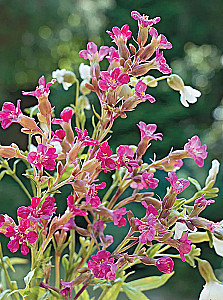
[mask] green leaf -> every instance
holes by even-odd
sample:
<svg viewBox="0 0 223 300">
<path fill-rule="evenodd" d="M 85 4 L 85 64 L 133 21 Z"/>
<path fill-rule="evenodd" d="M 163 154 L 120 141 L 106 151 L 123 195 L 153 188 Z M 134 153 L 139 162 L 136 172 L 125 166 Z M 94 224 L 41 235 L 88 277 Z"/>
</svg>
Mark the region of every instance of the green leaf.
<svg viewBox="0 0 223 300">
<path fill-rule="evenodd" d="M 148 298 L 140 291 L 132 287 L 127 284 L 124 284 L 122 287 L 123 291 L 127 296 L 130 300 L 136 300 L 137 297 L 137 300 L 148 300 Z"/>
<path fill-rule="evenodd" d="M 160 251 L 160 249 L 162 245 L 162 243 L 158 243 L 156 244 L 155 244 L 147 250 L 147 255 L 152 258 L 153 256 L 154 258 L 154 256 L 159 249 Z"/>
<path fill-rule="evenodd" d="M 103 300 L 116 300 L 120 291 L 122 285 L 122 281 L 118 281 L 120 282 L 115 283 L 112 288 L 110 288 L 103 298 Z"/>
<path fill-rule="evenodd" d="M 164 274 L 160 276 L 153 276 L 136 280 L 132 281 L 127 283 L 127 285 L 139 291 L 145 291 L 157 288 L 165 284 L 174 273 L 173 271 L 172 273 L 168 274 Z"/>
<path fill-rule="evenodd" d="M 198 191 L 201 191 L 201 187 L 198 181 L 190 177 L 188 177 L 188 180 L 195 186 Z"/>
<path fill-rule="evenodd" d="M 188 264 L 194 268 L 196 268 L 195 259 L 194 261 L 195 257 L 200 256 L 201 252 L 201 249 L 200 248 L 196 248 L 196 245 L 192 245 L 191 247 L 191 251 L 187 254 L 185 256 L 185 260 Z"/>
<path fill-rule="evenodd" d="M 15 271 L 15 270 L 8 256 L 4 256 L 6 257 L 3 257 L 3 261 L 7 263 L 7 264 L 14 273 Z"/>
<path fill-rule="evenodd" d="M 26 285 L 26 288 L 28 286 L 34 275 L 36 269 L 34 269 L 28 273 L 24 278 L 24 281 Z"/>
<path fill-rule="evenodd" d="M 10 261 L 12 265 L 19 264 L 27 264 L 28 262 L 28 260 L 23 258 L 17 257 L 12 257 L 14 258 L 10 258 Z"/>
<path fill-rule="evenodd" d="M 62 258 L 62 265 L 63 265 L 66 272 L 68 271 L 69 267 L 69 262 L 67 258 L 68 255 L 66 253 Z"/>
</svg>

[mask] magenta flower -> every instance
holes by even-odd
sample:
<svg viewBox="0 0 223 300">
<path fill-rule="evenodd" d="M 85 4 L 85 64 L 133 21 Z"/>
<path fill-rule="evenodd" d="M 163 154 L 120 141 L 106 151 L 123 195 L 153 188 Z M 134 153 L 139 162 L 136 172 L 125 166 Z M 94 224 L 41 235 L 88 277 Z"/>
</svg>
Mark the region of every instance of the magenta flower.
<svg viewBox="0 0 223 300">
<path fill-rule="evenodd" d="M 60 130 L 56 130 L 54 135 L 54 133 L 52 133 L 53 136 L 52 141 L 55 141 L 62 142 L 63 140 L 66 136 L 66 131 L 62 129 L 58 129 Z"/>
<path fill-rule="evenodd" d="M 73 290 L 74 284 L 73 280 L 69 282 L 64 282 L 62 281 L 60 282 L 61 284 L 64 288 L 60 290 L 60 294 L 64 296 L 67 300 L 67 293 L 69 296 L 69 300 L 71 297 L 71 291 Z"/>
<path fill-rule="evenodd" d="M 88 264 L 88 268 L 92 270 L 94 277 L 95 277 L 102 280 L 104 279 L 115 280 L 116 273 L 117 269 L 117 265 L 114 264 L 114 258 L 109 257 L 111 256 L 110 252 L 109 252 L 105 250 L 99 250 L 96 255 L 93 255 L 91 256 L 92 260 L 89 260 Z"/>
<path fill-rule="evenodd" d="M 116 164 L 114 160 L 111 157 L 111 156 L 113 153 L 113 152 L 109 145 L 107 141 L 106 141 L 102 143 L 99 148 L 96 155 L 96 159 L 100 162 L 101 162 L 101 166 L 105 173 L 107 173 L 107 168 L 111 170 L 112 170 L 116 168 Z"/>
<path fill-rule="evenodd" d="M 180 193 L 190 185 L 190 182 L 188 180 L 181 178 L 182 179 L 177 179 L 177 176 L 175 172 L 169 172 L 168 175 L 169 176 L 165 178 L 170 182 L 172 190 L 178 194 Z"/>
<path fill-rule="evenodd" d="M 100 72 L 100 75 L 102 79 L 103 80 L 99 80 L 98 84 L 100 89 L 104 91 L 106 91 L 110 88 L 112 88 L 114 90 L 119 86 L 123 85 L 128 83 L 130 78 L 128 74 L 124 73 L 121 73 L 121 69 L 120 68 L 116 68 L 111 71 L 112 72 L 104 71 Z"/>
<path fill-rule="evenodd" d="M 209 205 L 213 203 L 215 203 L 215 201 L 213 200 L 207 200 L 204 198 L 206 194 L 204 192 L 201 197 L 195 200 L 195 205 L 203 208 L 204 209 Z"/>
<path fill-rule="evenodd" d="M 132 167 L 136 167 L 135 168 L 139 167 L 139 166 L 136 160 L 133 159 L 134 155 L 133 151 L 132 150 L 129 146 L 124 145 L 120 145 L 117 150 L 117 168 L 124 167 L 126 167 L 130 173 L 131 172 L 133 171 Z"/>
<path fill-rule="evenodd" d="M 172 45 L 163 34 L 158 35 L 158 31 L 154 28 L 150 28 L 149 32 L 151 36 L 154 40 L 158 42 L 158 45 L 159 49 L 171 49 L 172 47 Z"/>
<path fill-rule="evenodd" d="M 56 149 L 53 147 L 47 148 L 47 146 L 42 144 L 39 144 L 37 147 L 37 152 L 31 152 L 28 154 L 27 161 L 32 164 L 39 170 L 41 170 L 42 166 L 46 168 L 48 170 L 54 170 L 56 165 L 55 159 L 59 156 L 56 153 L 55 155 Z"/>
<path fill-rule="evenodd" d="M 30 222 L 35 223 L 42 223 L 46 220 L 49 221 L 53 215 L 56 210 L 55 198 L 50 196 L 49 196 L 47 197 L 46 197 L 41 207 L 37 207 L 40 203 L 41 199 L 40 197 L 33 197 L 31 201 L 31 206 L 26 207 L 22 206 L 18 208 L 17 213 L 18 217 L 19 217 L 23 219 L 29 219 Z"/>
<path fill-rule="evenodd" d="M 151 189 L 155 189 L 158 186 L 159 180 L 155 178 L 152 177 L 154 177 L 154 173 L 152 173 L 144 172 L 142 175 L 141 182 L 144 188 L 148 189 L 150 187 Z"/>
<path fill-rule="evenodd" d="M 16 123 L 20 121 L 22 115 L 23 115 L 21 110 L 20 108 L 20 104 L 21 100 L 17 100 L 17 108 L 13 103 L 9 102 L 4 102 L 2 108 L 2 109 L 0 112 L 0 120 L 2 128 L 5 129 L 9 127 L 13 122 L 17 122 Z"/>
<path fill-rule="evenodd" d="M 151 213 L 152 214 L 155 216 L 159 215 L 159 214 L 155 207 L 151 204 L 148 205 L 146 202 L 147 201 L 142 201 L 141 204 L 147 209 L 146 214 L 148 217 Z"/>
<path fill-rule="evenodd" d="M 42 96 L 48 97 L 48 96 L 50 92 L 49 87 L 56 82 L 56 79 L 52 79 L 51 82 L 50 82 L 45 85 L 45 80 L 44 76 L 41 76 L 39 79 L 38 84 L 39 82 L 39 86 L 37 86 L 35 91 L 25 92 L 23 90 L 22 94 L 25 95 L 35 96 L 37 99 L 41 97 Z"/>
<path fill-rule="evenodd" d="M 21 246 L 21 252 L 23 255 L 27 255 L 29 251 L 29 249 L 27 245 L 27 242 L 32 243 L 30 244 L 35 243 L 38 238 L 38 233 L 34 231 L 30 231 L 30 221 L 26 219 L 21 219 L 20 224 L 21 225 L 13 227 L 11 226 L 7 227 L 6 230 L 5 236 L 10 237 L 11 239 L 8 244 L 8 247 L 10 251 L 14 253 L 18 251 L 20 244 Z"/>
<path fill-rule="evenodd" d="M 90 203 L 92 207 L 97 207 L 99 206 L 101 202 L 99 197 L 97 195 L 99 189 L 104 189 L 106 187 L 106 183 L 104 182 L 102 182 L 102 183 L 98 185 L 92 184 L 89 186 L 88 194 L 87 192 L 86 197 L 86 205 L 88 205 Z"/>
<path fill-rule="evenodd" d="M 145 94 L 145 90 L 147 89 L 147 85 L 141 80 L 139 80 L 137 84 L 135 86 L 135 94 L 137 97 L 138 98 L 143 102 L 147 100 L 148 100 L 152 103 L 153 103 L 157 100 L 155 98 L 148 94 Z"/>
<path fill-rule="evenodd" d="M 85 128 L 84 132 L 80 129 L 76 127 L 75 126 L 75 131 L 76 131 L 78 135 L 77 140 L 82 143 L 82 146 L 87 146 L 92 145 L 96 146 L 98 145 L 98 141 L 93 139 L 88 136 L 88 132 Z"/>
<path fill-rule="evenodd" d="M 104 226 L 104 222 L 101 220 L 99 220 L 94 223 L 92 227 L 92 230 L 96 239 L 97 235 L 98 236 L 103 246 L 103 249 L 105 249 L 110 246 L 113 242 L 113 236 L 109 235 L 104 235 L 104 231 L 103 233 L 105 227 Z"/>
<path fill-rule="evenodd" d="M 69 210 L 73 212 L 73 216 L 78 216 L 76 215 L 83 216 L 88 214 L 88 213 L 83 211 L 77 207 L 75 206 L 74 201 L 74 197 L 73 195 L 69 195 L 67 199 L 67 203 Z"/>
<path fill-rule="evenodd" d="M 122 216 L 125 215 L 127 212 L 125 207 L 123 207 L 112 211 L 111 214 L 111 215 L 113 219 L 114 225 L 117 225 L 119 227 L 125 226 L 126 224 L 126 219 Z"/>
<path fill-rule="evenodd" d="M 67 123 L 71 124 L 71 120 L 73 115 L 73 109 L 70 107 L 68 107 L 64 109 L 63 110 L 60 114 L 61 119 L 59 119 L 53 118 L 52 120 L 52 124 L 58 124 L 62 126 L 63 126 Z"/>
<path fill-rule="evenodd" d="M 141 233 L 141 234 L 139 237 L 139 241 L 144 244 L 148 242 L 146 241 L 152 241 L 154 238 L 156 234 L 156 230 L 155 228 L 157 220 L 155 216 L 151 213 L 148 217 L 146 222 L 144 222 L 140 220 L 137 218 L 135 218 L 135 224 L 140 226 L 138 228 Z"/>
<path fill-rule="evenodd" d="M 131 13 L 131 17 L 136 20 L 138 21 L 138 25 L 142 27 L 149 27 L 158 23 L 161 19 L 160 17 L 157 17 L 153 19 L 149 19 L 149 16 L 143 14 L 142 16 L 139 12 L 135 11 L 132 11 Z"/>
<path fill-rule="evenodd" d="M 141 140 L 153 140 L 151 139 L 158 140 L 162 140 L 162 134 L 160 133 L 153 133 L 156 131 L 157 127 L 157 125 L 155 124 L 151 124 L 145 125 L 147 124 L 141 121 L 136 125 L 139 127 L 141 135 Z"/>
<path fill-rule="evenodd" d="M 170 273 L 173 271 L 174 261 L 169 257 L 161 257 L 156 260 L 156 266 L 161 272 L 169 274 Z"/>
<path fill-rule="evenodd" d="M 91 42 L 90 41 L 87 45 L 87 50 L 82 50 L 79 52 L 79 56 L 87 60 L 88 59 L 92 62 L 99 62 L 103 60 L 106 55 L 107 55 L 109 51 L 109 47 L 107 46 L 101 46 L 98 53 L 97 49 L 97 45 L 95 43 Z"/>
<path fill-rule="evenodd" d="M 208 153 L 207 150 L 206 152 L 207 148 L 206 144 L 205 144 L 201 146 L 201 142 L 198 136 L 193 136 L 192 138 L 188 140 L 189 142 L 184 145 L 184 150 L 188 152 L 189 157 L 193 158 L 198 166 L 201 167 L 203 167 L 204 163 L 204 159 L 206 159 Z"/>
<path fill-rule="evenodd" d="M 106 32 L 107 32 L 116 44 L 116 45 L 120 45 L 118 44 L 122 43 L 126 44 L 128 39 L 130 38 L 132 33 L 129 29 L 129 27 L 126 23 L 121 29 L 117 27 L 113 27 L 112 30 L 112 32 L 107 30 Z"/>
<path fill-rule="evenodd" d="M 188 232 L 186 232 L 186 234 L 185 232 L 179 240 L 178 239 L 179 243 L 178 250 L 180 253 L 181 260 L 184 262 L 185 261 L 185 257 L 184 254 L 188 254 L 191 250 L 191 241 L 186 239 L 188 238 Z"/>
<path fill-rule="evenodd" d="M 112 45 L 109 49 L 108 55 L 106 57 L 108 60 L 110 64 L 114 62 L 120 63 L 119 62 L 119 57 L 120 59 L 119 55 L 118 50 L 116 50 Z"/>
<path fill-rule="evenodd" d="M 163 55 L 163 52 L 160 52 L 159 54 L 159 49 L 157 46 L 156 50 L 156 54 L 155 63 L 154 63 L 157 68 L 161 73 L 166 74 L 172 73 L 172 69 L 170 68 L 166 62 L 166 60 Z"/>
</svg>

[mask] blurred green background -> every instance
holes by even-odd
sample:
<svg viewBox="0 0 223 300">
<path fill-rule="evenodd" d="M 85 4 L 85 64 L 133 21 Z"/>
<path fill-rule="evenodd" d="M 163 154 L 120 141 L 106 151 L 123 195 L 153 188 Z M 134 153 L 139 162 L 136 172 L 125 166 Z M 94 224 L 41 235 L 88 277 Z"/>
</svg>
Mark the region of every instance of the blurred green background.
<svg viewBox="0 0 223 300">
<path fill-rule="evenodd" d="M 121 26 L 128 23 L 136 38 L 137 22 L 130 17 L 131 10 L 137 10 L 152 17 L 161 16 L 161 22 L 155 26 L 160 33 L 165 34 L 172 43 L 174 48 L 165 51 L 165 56 L 173 71 L 182 77 L 186 85 L 190 85 L 200 90 L 202 94 L 197 103 L 186 108 L 179 103 L 179 94 L 173 91 L 163 82 L 155 89 L 148 90 L 157 100 L 156 104 L 143 103 L 137 107 L 135 111 L 128 114 L 128 119 L 118 119 L 114 127 L 115 134 L 109 142 L 114 150 L 122 140 L 122 144 L 137 144 L 139 140 L 139 132 L 135 124 L 141 120 L 147 123 L 158 123 L 158 131 L 164 134 L 163 142 L 154 143 L 147 155 L 147 160 L 156 152 L 158 159 L 168 154 L 170 148 L 181 149 L 187 140 L 196 134 L 200 136 L 203 143 L 207 143 L 209 154 L 204 168 L 200 169 L 191 161 L 187 161 L 179 175 L 195 177 L 203 184 L 211 164 L 211 160 L 215 158 L 222 162 L 223 130 L 223 119 L 222 84 L 223 80 L 222 65 L 223 61 L 222 52 L 223 40 L 222 36 L 223 20 L 222 16 L 223 6 L 223 0 L 204 1 L 200 0 L 140 0 L 136 1 L 112 0 L 82 0 L 78 1 L 66 0 L 16 0 L 10 1 L 0 0 L 0 18 L 1 22 L 0 31 L 0 105 L 5 101 L 15 102 L 18 98 L 22 99 L 22 109 L 36 104 L 36 99 L 21 95 L 22 90 L 33 90 L 37 84 L 38 78 L 44 74 L 49 81 L 53 70 L 65 68 L 75 72 L 78 77 L 78 66 L 83 61 L 78 54 L 81 49 L 85 49 L 88 41 L 93 41 L 99 45 L 112 45 L 111 40 L 105 31 L 115 26 Z M 176 261 L 175 266 L 176 275 L 162 289 L 151 291 L 148 296 L 153 300 L 169 299 L 176 300 L 183 296 L 188 300 L 197 299 L 204 282 L 197 270 L 193 270 L 188 264 Z M 5 176 L 0 183 L 0 201 L 1 213 L 6 213 L 15 218 L 17 208 L 21 205 L 28 205 L 28 200 L 17 184 Z M 66 92 L 57 84 L 51 88 L 51 103 L 56 106 L 55 112 L 58 116 L 62 108 L 72 103 L 75 95 L 75 88 L 71 88 Z M 14 142 L 25 151 L 27 142 L 27 136 L 20 133 L 20 126 L 13 124 L 9 129 L 5 130 L 0 129 L 0 144 L 8 145 Z M 221 185 L 223 178 L 223 173 L 221 169 L 217 183 L 220 189 L 220 194 L 215 203 L 201 215 L 219 222 L 222 218 L 222 196 Z M 223 280 L 222 267 L 222 259 L 216 255 L 213 249 L 209 249 L 206 245 L 201 245 L 203 258 L 209 259 L 214 267 L 219 280 Z M 66 205 L 66 197 L 70 191 L 64 188 L 62 196 L 57 197 L 58 211 L 62 213 Z M 137 270 L 137 278 L 150 275 L 151 271 L 149 267 L 140 266 Z M 92 103 L 96 104 L 97 99 L 92 93 L 89 97 Z M 163 185 L 160 190 L 160 195 L 163 196 L 165 184 L 163 179 Z M 150 74 L 156 77 L 160 76 L 159 71 L 154 71 Z M 21 166 L 18 170 L 20 175 L 25 171 Z M 92 113 L 87 111 L 87 116 L 90 120 Z M 142 214 L 142 209 L 137 206 L 136 210 Z M 9 254 L 5 245 L 5 254 Z M 7 241 L 1 236 L 1 240 Z"/>
</svg>

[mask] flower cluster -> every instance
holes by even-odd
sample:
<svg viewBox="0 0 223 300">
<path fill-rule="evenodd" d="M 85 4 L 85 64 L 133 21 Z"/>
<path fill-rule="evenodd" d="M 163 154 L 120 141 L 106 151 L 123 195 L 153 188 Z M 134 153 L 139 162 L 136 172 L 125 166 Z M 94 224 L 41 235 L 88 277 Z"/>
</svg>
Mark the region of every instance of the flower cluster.
<svg viewBox="0 0 223 300">
<path fill-rule="evenodd" d="M 131 283 L 123 283 L 129 274 L 128 269 L 139 263 L 149 266 L 155 266 L 160 271 L 166 274 L 165 280 L 156 276 L 154 286 L 158 286 L 173 275 L 174 259 L 185 261 L 194 267 L 200 253 L 194 244 L 212 239 L 217 253 L 222 256 L 222 225 L 201 217 L 202 212 L 211 204 L 215 202 L 212 198 L 217 197 L 218 189 L 214 186 L 219 168 L 219 162 L 215 160 L 203 187 L 193 178 L 179 178 L 177 171 L 182 168 L 185 159 L 192 158 L 199 167 L 203 167 L 207 154 L 207 146 L 195 135 L 179 150 L 172 151 L 160 160 L 148 160 L 146 153 L 151 155 L 150 146 L 156 142 L 162 142 L 163 134 L 157 132 L 157 124 L 152 124 L 141 121 L 137 124 L 139 130 L 135 145 L 124 145 L 120 142 L 115 152 L 109 139 L 117 118 L 126 118 L 142 101 L 152 105 L 156 100 L 150 93 L 149 88 L 157 86 L 158 81 L 165 79 L 172 89 L 180 92 L 182 104 L 195 103 L 201 92 L 184 85 L 183 81 L 178 75 L 172 74 L 172 70 L 167 63 L 162 50 L 172 49 L 172 45 L 164 34 L 159 34 L 154 27 L 161 19 L 157 17 L 151 19 L 147 16 L 133 10 L 131 17 L 138 22 L 138 35 L 134 45 L 129 43 L 132 33 L 128 24 L 107 31 L 115 46 L 102 46 L 98 49 L 95 43 L 89 42 L 86 49 L 79 52 L 80 57 L 89 62 L 90 65 L 81 64 L 79 70 L 82 81 L 80 85 L 78 77 L 71 71 L 57 69 L 52 75 L 54 79 L 46 84 L 44 76 L 40 77 L 38 85 L 34 91 L 21 93 L 37 99 L 36 112 L 26 116 L 20 108 L 21 99 L 17 101 L 17 106 L 10 102 L 5 102 L 0 113 L 1 128 L 6 129 L 13 123 L 20 123 L 22 132 L 29 135 L 29 142 L 27 150 L 23 151 L 16 145 L 0 146 L 1 168 L 5 168 L 2 174 L 8 174 L 18 182 L 31 202 L 28 206 L 21 205 L 17 210 L 18 225 L 9 215 L 0 215 L 0 233 L 9 238 L 8 247 L 13 254 L 20 248 L 23 255 L 27 255 L 31 247 L 32 260 L 31 271 L 25 278 L 26 288 L 19 291 L 6 273 L 10 291 L 14 295 L 19 292 L 25 297 L 40 296 L 43 300 L 47 297 L 57 297 L 71 298 L 74 289 L 76 300 L 83 294 L 85 299 L 90 299 L 87 290 L 89 285 L 103 288 L 100 298 L 112 299 L 113 291 L 117 297 L 119 289 L 132 297 Z M 60 118 L 54 117 L 53 110 L 50 99 L 50 87 L 57 81 L 66 90 L 76 83 L 76 95 L 75 104 L 64 108 L 60 114 Z M 84 110 L 91 108 L 87 95 L 92 92 L 96 94 L 101 109 L 100 113 L 92 106 L 92 128 L 85 129 L 87 115 Z M 17 161 L 22 161 L 27 168 L 25 175 L 30 181 L 30 187 L 26 188 L 21 179 L 15 175 Z M 115 245 L 116 235 L 108 234 L 111 227 L 121 233 L 120 227 L 125 227 L 127 234 Z M 50 286 L 51 254 L 55 255 L 55 286 Z M 199 190 L 190 198 L 184 197 L 184 192 L 191 183 Z M 56 216 L 56 200 L 64 203 L 65 210 L 60 216 Z M 145 74 L 154 69 L 166 75 L 158 78 Z M 145 211 L 141 219 L 132 208 L 131 203 Z M 1 263 L 5 272 L 12 262 L 1 257 Z M 60 259 L 63 263 L 65 278 L 60 273 Z M 17 158 L 12 169 L 7 160 Z M 108 68 L 101 70 L 100 62 L 104 60 Z M 136 293 L 144 299 L 144 295 L 138 288 Z M 162 173 L 166 173 L 166 179 L 160 180 Z M 164 184 L 169 187 L 161 193 Z M 69 251 L 62 255 L 67 246 Z"/>
</svg>

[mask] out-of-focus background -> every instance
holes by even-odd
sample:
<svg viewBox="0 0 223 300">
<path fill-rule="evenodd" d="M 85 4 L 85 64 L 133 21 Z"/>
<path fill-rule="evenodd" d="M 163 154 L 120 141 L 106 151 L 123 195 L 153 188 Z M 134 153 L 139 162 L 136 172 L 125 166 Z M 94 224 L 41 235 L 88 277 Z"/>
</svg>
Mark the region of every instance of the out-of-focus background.
<svg viewBox="0 0 223 300">
<path fill-rule="evenodd" d="M 156 153 L 158 158 L 167 155 L 172 146 L 176 149 L 181 149 L 187 140 L 196 134 L 200 136 L 203 143 L 207 143 L 209 154 L 203 169 L 199 168 L 191 161 L 186 161 L 184 168 L 179 172 L 182 177 L 186 176 L 196 177 L 203 185 L 212 161 L 216 157 L 221 163 L 223 154 L 223 103 L 222 99 L 223 91 L 222 52 L 223 40 L 222 36 L 223 20 L 222 16 L 223 6 L 223 0 L 204 1 L 200 0 L 130 0 L 126 1 L 122 0 L 45 0 L 32 1 L 16 0 L 12 1 L 0 0 L 0 102 L 1 106 L 4 101 L 10 101 L 15 103 L 18 98 L 22 99 L 22 109 L 36 104 L 36 98 L 21 95 L 22 90 L 34 90 L 39 77 L 44 74 L 49 81 L 53 70 L 65 68 L 74 71 L 78 77 L 78 68 L 80 63 L 85 61 L 79 57 L 78 53 L 81 49 L 85 49 L 88 41 L 93 41 L 99 45 L 112 45 L 110 37 L 106 33 L 107 29 L 111 30 L 113 26 L 121 26 L 127 23 L 135 36 L 137 31 L 137 22 L 130 17 L 131 10 L 135 10 L 153 17 L 159 16 L 163 19 L 156 27 L 160 33 L 165 34 L 174 46 L 171 50 L 166 50 L 164 54 L 173 71 L 182 77 L 186 85 L 190 85 L 203 92 L 198 102 L 188 108 L 183 107 L 179 101 L 179 94 L 171 90 L 164 81 L 157 88 L 148 90 L 157 100 L 156 104 L 143 103 L 137 107 L 135 111 L 128 114 L 128 118 L 117 120 L 113 130 L 117 132 L 109 143 L 115 150 L 120 140 L 125 144 L 136 144 L 139 140 L 139 134 L 136 124 L 140 121 L 158 124 L 158 131 L 164 134 L 163 142 L 154 142 L 147 159 Z M 176 260 L 175 265 L 176 275 L 162 288 L 148 293 L 149 298 L 153 300 L 169 299 L 176 300 L 180 297 L 189 300 L 196 300 L 204 282 L 197 270 L 193 270 L 188 264 Z M 15 217 L 17 208 L 21 205 L 28 205 L 28 200 L 17 184 L 5 175 L 0 184 L 0 212 Z M 51 103 L 57 107 L 55 112 L 58 116 L 62 108 L 72 103 L 76 89 L 70 88 L 66 93 L 58 83 L 51 88 Z M 9 129 L 5 130 L 0 129 L 0 144 L 9 145 L 14 141 L 21 149 L 26 150 L 27 136 L 20 133 L 20 126 L 13 124 Z M 207 208 L 202 216 L 219 222 L 223 218 L 222 209 L 222 193 L 221 188 L 223 177 L 223 173 L 221 169 L 217 183 L 220 189 L 220 194 L 215 204 Z M 219 279 L 223 280 L 223 260 L 215 254 L 214 250 L 202 244 L 202 256 L 211 262 Z M 60 213 L 64 211 L 66 204 L 66 197 L 69 191 L 64 189 L 64 196 L 56 197 Z M 140 266 L 137 270 L 137 278 L 148 276 L 152 273 L 149 267 Z M 5 238 L 1 236 L 1 240 L 5 243 L 4 252 L 8 255 Z M 96 103 L 96 98 L 93 94 L 89 96 L 92 103 Z M 159 71 L 155 71 L 150 75 L 160 76 Z M 18 267 L 18 274 L 23 274 L 23 269 Z M 19 172 L 20 176 L 24 171 L 21 166 Z M 91 112 L 87 112 L 87 117 L 91 119 Z M 161 186 L 160 196 L 165 188 Z M 141 208 L 135 207 L 140 212 Z"/>
</svg>

